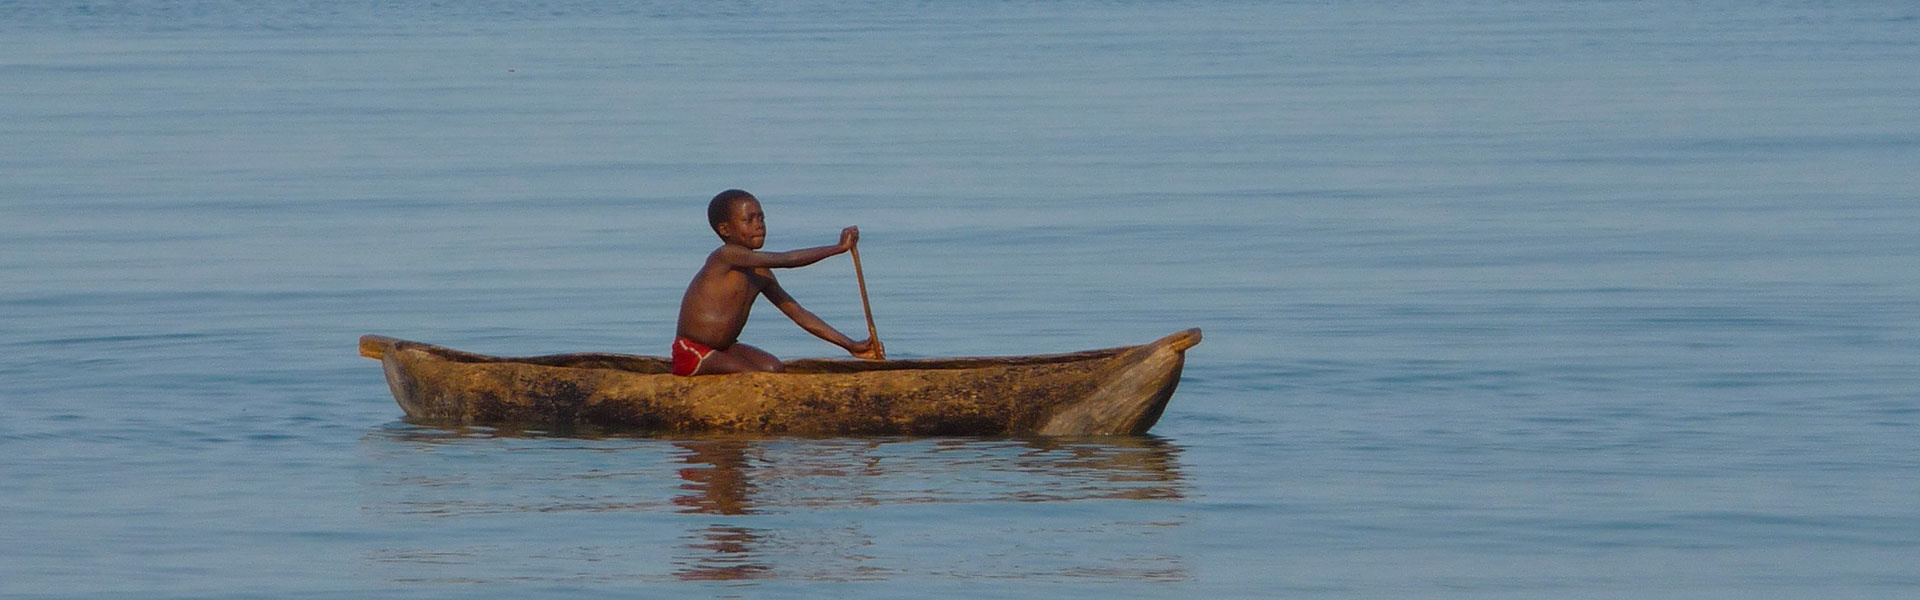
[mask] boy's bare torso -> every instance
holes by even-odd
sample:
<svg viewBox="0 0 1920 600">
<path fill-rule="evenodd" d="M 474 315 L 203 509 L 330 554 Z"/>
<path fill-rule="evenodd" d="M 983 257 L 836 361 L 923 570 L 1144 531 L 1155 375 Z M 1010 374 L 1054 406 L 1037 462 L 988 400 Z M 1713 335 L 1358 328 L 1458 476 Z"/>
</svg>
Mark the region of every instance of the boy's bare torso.
<svg viewBox="0 0 1920 600">
<path fill-rule="evenodd" d="M 769 268 L 754 269 L 734 267 L 721 257 L 724 247 L 711 253 L 689 286 L 682 301 L 676 334 L 716 349 L 726 349 L 737 343 L 756 300 L 775 280 Z"/>
</svg>

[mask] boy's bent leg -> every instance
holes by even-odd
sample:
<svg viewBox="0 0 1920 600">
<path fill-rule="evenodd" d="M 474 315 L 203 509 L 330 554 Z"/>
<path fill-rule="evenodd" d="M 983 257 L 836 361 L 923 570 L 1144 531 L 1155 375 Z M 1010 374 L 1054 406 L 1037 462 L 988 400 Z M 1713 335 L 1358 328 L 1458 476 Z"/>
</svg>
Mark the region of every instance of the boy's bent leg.
<svg viewBox="0 0 1920 600">
<path fill-rule="evenodd" d="M 748 372 L 777 372 L 783 369 L 780 361 L 769 353 L 749 345 L 737 343 L 727 349 L 714 351 L 693 374 L 697 375 L 720 374 Z"/>
<path fill-rule="evenodd" d="M 726 350 L 728 354 L 751 365 L 753 371 L 774 372 L 783 372 L 783 364 L 778 358 L 767 352 L 756 347 L 742 343 L 738 343 Z"/>
</svg>

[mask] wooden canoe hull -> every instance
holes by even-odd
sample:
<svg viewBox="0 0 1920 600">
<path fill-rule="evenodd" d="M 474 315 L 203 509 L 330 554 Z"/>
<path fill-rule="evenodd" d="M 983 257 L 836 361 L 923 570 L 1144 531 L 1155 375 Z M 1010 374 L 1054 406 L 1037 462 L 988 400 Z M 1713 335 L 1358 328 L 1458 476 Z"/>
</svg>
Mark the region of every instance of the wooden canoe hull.
<svg viewBox="0 0 1920 600">
<path fill-rule="evenodd" d="M 660 357 L 611 354 L 573 354 L 518 358 L 493 357 L 375 335 L 360 338 L 361 354 L 380 360 L 396 400 L 412 421 L 443 424 L 532 424 L 627 429 L 669 433 L 723 432 L 798 435 L 1107 435 L 1144 433 L 1156 423 L 1178 384 L 1186 350 L 1201 341 L 1200 331 L 1192 328 L 1144 345 L 1047 356 L 876 361 L 809 359 L 787 362 L 787 372 L 681 377 L 669 374 L 670 362 Z"/>
</svg>

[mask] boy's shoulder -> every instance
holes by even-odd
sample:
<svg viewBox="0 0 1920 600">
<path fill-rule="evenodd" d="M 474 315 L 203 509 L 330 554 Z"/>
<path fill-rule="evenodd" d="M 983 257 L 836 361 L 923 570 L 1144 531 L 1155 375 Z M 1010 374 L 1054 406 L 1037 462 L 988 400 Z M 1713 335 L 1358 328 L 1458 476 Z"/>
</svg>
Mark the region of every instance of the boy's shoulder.
<svg viewBox="0 0 1920 600">
<path fill-rule="evenodd" d="M 708 258 L 709 262 L 717 261 L 726 261 L 752 254 L 752 250 L 736 244 L 723 244 L 709 253 Z"/>
<path fill-rule="evenodd" d="M 724 268 L 729 269 L 744 268 L 752 255 L 756 254 L 756 250 L 736 244 L 724 244 L 709 253 L 705 263 L 708 268 Z M 752 269 L 757 272 L 765 269 Z"/>
</svg>

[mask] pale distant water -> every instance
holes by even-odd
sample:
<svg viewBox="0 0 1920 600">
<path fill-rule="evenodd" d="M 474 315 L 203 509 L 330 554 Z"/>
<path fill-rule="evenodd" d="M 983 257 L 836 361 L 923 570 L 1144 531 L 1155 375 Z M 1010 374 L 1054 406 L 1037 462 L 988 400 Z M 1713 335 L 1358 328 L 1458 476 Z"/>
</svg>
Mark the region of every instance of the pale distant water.
<svg viewBox="0 0 1920 600">
<path fill-rule="evenodd" d="M 31 598 L 693 597 L 1330 598 L 1920 598 L 1920 4 L 1876 1 L 1050 2 L 272 2 L 0 0 L 0 596 Z M 702 220 L 705 198 L 735 186 L 764 199 L 776 250 L 832 243 L 839 227 L 857 223 L 880 336 L 898 356 L 1035 354 L 1140 343 L 1189 326 L 1206 330 L 1154 435 L 1139 439 L 599 438 L 408 425 L 354 338 L 372 332 L 497 354 L 603 351 L 664 354 L 681 290 L 714 239 Z M 846 331 L 863 329 L 850 262 L 839 258 L 781 276 L 802 303 Z M 763 304 L 746 338 L 787 358 L 833 353 Z"/>
</svg>

